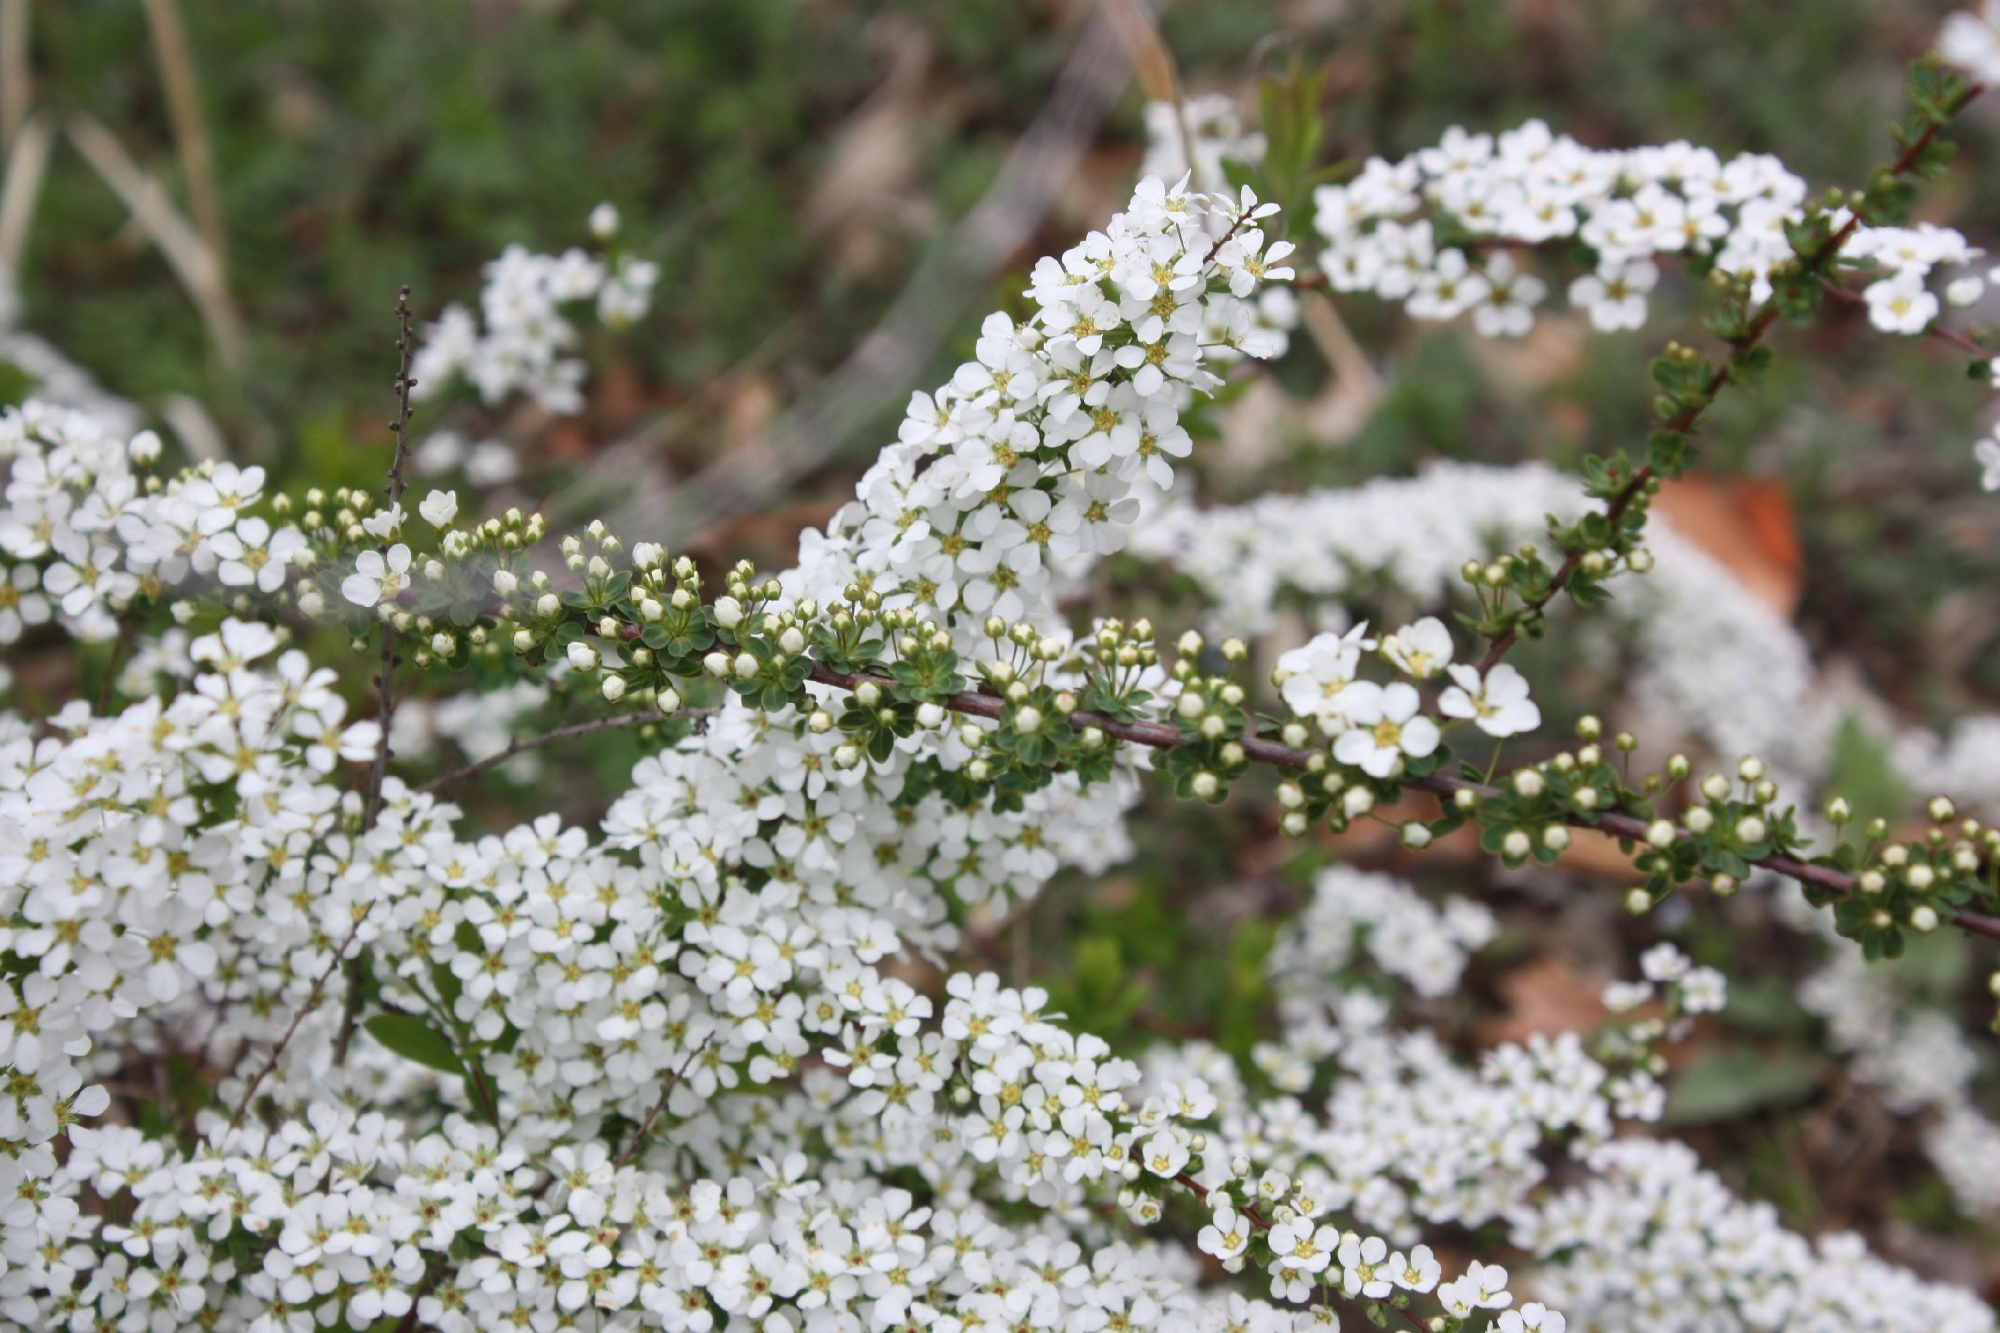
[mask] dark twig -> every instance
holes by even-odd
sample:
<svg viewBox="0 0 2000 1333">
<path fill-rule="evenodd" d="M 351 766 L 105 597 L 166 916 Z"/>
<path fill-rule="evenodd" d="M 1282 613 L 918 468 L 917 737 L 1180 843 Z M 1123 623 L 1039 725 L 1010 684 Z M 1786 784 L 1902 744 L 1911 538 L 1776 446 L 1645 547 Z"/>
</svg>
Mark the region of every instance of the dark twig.
<svg viewBox="0 0 2000 1333">
<path fill-rule="evenodd" d="M 1113 739 L 1168 750 L 1183 743 L 1174 726 L 1152 722 L 1125 722 L 1080 710 L 1069 715 L 1068 722 L 1075 729 L 1094 727 Z M 1776 853 L 1751 863 L 1844 897 L 1854 891 L 1857 876 Z M 1318 752 L 1294 749 L 1272 740 L 1246 735 L 1238 739 L 1248 759 L 1287 769 L 1305 771 Z M 1572 813 L 1564 821 L 1574 827 L 1592 828 L 1618 838 L 1644 843 L 1648 832 L 1648 822 L 1627 814 L 1608 813 L 1587 818 Z M 1407 789 L 1425 792 L 1448 802 L 1459 790 L 1469 790 L 1482 799 L 1502 794 L 1495 787 L 1437 772 L 1427 777 L 1402 782 Z M 819 683 L 850 691 L 865 681 L 887 691 L 893 691 L 897 684 L 888 678 L 841 671 L 816 663 L 810 678 Z M 967 692 L 953 695 L 943 704 L 958 713 L 997 719 L 1004 705 L 1000 696 Z M 1960 909 L 1950 919 L 1965 931 L 2000 939 L 2000 917 Z M 1691 838 L 1687 830 L 1676 830 L 1677 838 Z"/>
<path fill-rule="evenodd" d="M 690 1053 L 680 1068 L 672 1072 L 664 1084 L 658 1100 L 648 1112 L 628 1143 L 614 1163 L 614 1171 L 623 1168 L 635 1157 L 648 1138 L 655 1123 L 665 1110 L 672 1092 L 709 1045 L 712 1034 L 704 1037 Z"/>
<path fill-rule="evenodd" d="M 1703 392 L 1681 412 L 1658 429 L 1667 434 L 1687 434 L 1734 376 L 1728 364 L 1718 367 Z M 1861 223 L 1859 213 L 1855 213 L 1803 262 L 1805 274 L 1824 279 L 1824 271 Z M 1759 344 L 1780 316 L 1777 298 L 1773 294 L 1744 333 L 1728 340 L 1732 354 L 1740 354 Z M 1613 527 L 1656 475 L 1650 463 L 1639 468 L 1608 505 L 1604 515 Z M 1530 610 L 1543 608 L 1565 589 L 1583 560 L 1582 547 L 1566 555 L 1543 595 L 1525 604 Z M 1891 176 L 1901 177 L 1914 167 L 1943 125 L 1933 122 L 1904 148 L 1887 170 Z M 1510 627 L 1494 639 L 1477 665 L 1482 675 L 1498 663 L 1518 639 L 1517 629 Z M 1970 85 L 1950 109 L 1954 113 L 1983 91 L 1980 85 Z"/>
<path fill-rule="evenodd" d="M 340 968 L 342 958 L 353 944 L 372 910 L 372 903 L 356 918 L 348 935 L 335 952 L 334 958 L 315 980 L 305 999 L 263 1065 L 251 1080 L 231 1117 L 230 1125 L 232 1129 L 240 1124 L 260 1085 L 272 1072 L 307 1014 L 317 1007 L 318 1001 L 333 973 Z"/>
<path fill-rule="evenodd" d="M 410 368 L 414 352 L 413 317 L 409 301 L 410 287 L 401 287 L 396 307 L 398 368 L 392 388 L 397 400 L 397 415 L 388 423 L 394 437 L 394 449 L 385 487 L 391 513 L 395 512 L 405 491 L 405 470 L 409 456 L 408 429 L 412 417 Z M 380 733 L 377 752 L 366 779 L 363 830 L 372 829 L 379 814 L 387 767 L 391 754 L 390 736 L 398 701 L 393 684 L 397 664 L 395 626 L 386 616 L 380 622 L 383 639 L 378 687 L 378 722 Z M 334 1046 L 335 1065 L 344 1065 L 358 1019 L 367 960 L 364 951 L 349 963 L 342 1023 Z M 385 556 L 391 544 L 386 537 L 378 543 Z"/>
</svg>

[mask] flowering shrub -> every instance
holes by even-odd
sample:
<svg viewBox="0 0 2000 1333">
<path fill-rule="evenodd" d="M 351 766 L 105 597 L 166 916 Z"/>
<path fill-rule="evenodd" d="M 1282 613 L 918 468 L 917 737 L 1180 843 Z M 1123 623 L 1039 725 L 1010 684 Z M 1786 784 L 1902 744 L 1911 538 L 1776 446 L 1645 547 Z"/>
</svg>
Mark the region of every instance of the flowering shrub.
<svg viewBox="0 0 2000 1333">
<path fill-rule="evenodd" d="M 1392 1328 L 1992 1328 L 1985 1305 L 1870 1256 L 1855 1237 L 1802 1238 L 1643 1126 L 1663 1117 L 1668 1048 L 1728 1002 L 1725 976 L 1662 943 L 1605 994 L 1601 1028 L 1498 1044 L 1470 1063 L 1408 1016 L 1451 995 L 1498 927 L 1486 906 L 1336 864 L 1259 964 L 1279 1021 L 1243 1062 L 1199 1039 L 1126 1056 L 1045 990 L 950 966 L 969 925 L 1029 901 L 1064 866 L 1096 873 L 1131 853 L 1124 815 L 1145 789 L 1218 805 L 1267 769 L 1282 835 L 1384 822 L 1412 852 L 1459 833 L 1508 867 L 1556 863 L 1584 833 L 1617 844 L 1632 868 L 1631 911 L 1780 876 L 1803 887 L 1797 920 L 1834 942 L 1805 999 L 1898 1110 L 1938 1114 L 1925 1142 L 1968 1213 L 2000 1201 L 2000 1134 L 1974 1104 L 1972 1046 L 1938 1013 L 1907 1013 L 1867 966 L 1942 927 L 2000 936 L 2000 837 L 1937 796 L 1926 835 L 1848 837 L 1803 645 L 1647 515 L 1661 482 L 1688 469 L 1717 395 L 1764 372 L 1772 326 L 1846 300 L 1887 333 L 1939 333 L 1933 282 L 1975 254 L 1955 232 L 1906 225 L 1913 183 L 1946 160 L 1940 130 L 1978 90 L 1935 58 L 1917 63 L 1896 159 L 1856 192 L 1816 198 L 1776 161 L 1689 147 L 1591 152 L 1535 123 L 1498 137 L 1451 131 L 1437 148 L 1327 184 L 1218 108 L 1154 117 L 1156 157 L 1223 181 L 1143 179 L 1123 214 L 1031 272 L 1024 318 L 989 316 L 969 361 L 910 408 L 853 496 L 787 572 L 713 571 L 656 543 L 408 487 L 413 406 L 466 379 L 481 398 L 574 410 L 586 371 L 564 305 L 589 301 L 608 327 L 642 318 L 656 272 L 638 259 L 509 252 L 489 268 L 479 319 L 454 306 L 419 341 L 405 304 L 388 486 L 271 492 L 259 467 L 164 468 L 159 438 L 40 402 L 6 414 L 0 640 L 52 623 L 80 642 L 132 641 L 115 708 L 75 701 L 41 723 L 0 719 L 0 890 L 5 892 L 0 1313 L 19 1326 L 692 1330 L 1337 1330 L 1343 1313 Z M 1199 403 L 1287 349 L 1302 287 L 1373 295 L 1501 337 L 1526 333 L 1551 286 L 1538 247 L 1588 260 L 1566 291 L 1599 330 L 1639 327 L 1666 256 L 1711 284 L 1721 361 L 1676 341 L 1652 364 L 1654 428 L 1640 458 L 1588 459 L 1580 488 L 1547 470 L 1440 469 L 1417 479 L 1200 511 L 1175 489 Z M 1547 730 L 1512 647 L 1609 623 L 1637 635 L 1644 690 L 1737 762 L 1699 777 L 1682 755 L 1634 775 L 1641 739 L 1581 718 L 1573 746 L 1504 767 L 1494 744 Z M 653 743 L 599 827 L 480 828 L 442 792 L 477 768 L 531 756 L 511 721 L 553 692 L 600 709 L 560 734 L 645 726 Z M 1210 622 L 1163 649 L 1143 617 L 1069 621 L 1062 600 L 1119 552 L 1176 564 L 1203 592 Z M 405 691 L 475 669 L 510 676 L 485 712 L 459 696 L 425 707 L 476 763 L 418 784 Z M 178 1060 L 212 1072 L 186 1125 L 112 1112 L 111 1084 Z M 1245 666 L 1281 604 L 1312 607 L 1324 631 L 1276 654 L 1267 696 Z M 1340 599 L 1361 577 L 1390 581 L 1423 613 L 1394 628 L 1347 622 Z M 334 670 L 307 650 L 333 638 L 378 662 L 373 714 L 353 717 Z M 1988 20 L 1954 17 L 1944 48 L 1982 80 L 2000 45 Z M 1472 599 L 1456 626 L 1437 613 L 1460 582 Z M 1957 275 L 1944 299 L 1969 304 L 1984 280 Z M 468 456 L 426 443 L 440 475 Z"/>
</svg>

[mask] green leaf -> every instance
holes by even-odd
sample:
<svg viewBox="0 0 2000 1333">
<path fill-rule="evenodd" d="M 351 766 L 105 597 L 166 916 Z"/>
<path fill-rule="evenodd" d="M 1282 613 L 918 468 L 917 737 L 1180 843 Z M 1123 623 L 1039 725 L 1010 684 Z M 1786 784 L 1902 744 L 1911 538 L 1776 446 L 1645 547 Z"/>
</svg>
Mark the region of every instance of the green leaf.
<svg viewBox="0 0 2000 1333">
<path fill-rule="evenodd" d="M 1735 1049 L 1716 1054 L 1689 1068 L 1674 1081 L 1665 1115 L 1665 1123 L 1684 1125 L 1732 1120 L 1765 1107 L 1800 1103 L 1810 1094 L 1816 1080 L 1817 1062 L 1796 1054 L 1771 1054 L 1749 1049 Z"/>
<path fill-rule="evenodd" d="M 432 1069 L 463 1077 L 464 1067 L 449 1038 L 422 1018 L 397 1011 L 390 1011 L 371 1018 L 364 1025 L 375 1039 L 391 1051 Z"/>
</svg>

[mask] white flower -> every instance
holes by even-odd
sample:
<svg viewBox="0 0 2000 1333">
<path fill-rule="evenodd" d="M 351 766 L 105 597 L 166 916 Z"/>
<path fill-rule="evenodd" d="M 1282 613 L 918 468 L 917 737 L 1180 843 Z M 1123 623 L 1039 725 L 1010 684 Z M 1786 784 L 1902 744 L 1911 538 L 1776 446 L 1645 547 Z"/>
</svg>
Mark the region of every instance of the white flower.
<svg viewBox="0 0 2000 1333">
<path fill-rule="evenodd" d="M 1239 1259 L 1245 1252 L 1251 1236 L 1251 1227 L 1247 1220 L 1226 1203 L 1215 1208 L 1211 1224 L 1202 1228 L 1197 1237 L 1198 1248 L 1226 1264 Z"/>
<path fill-rule="evenodd" d="M 1989 438 L 1979 440 L 1974 447 L 1974 454 L 1982 469 L 1981 482 L 1982 489 L 1989 492 L 2000 489 L 2000 439 Z"/>
<path fill-rule="evenodd" d="M 367 534 L 381 541 L 389 540 L 398 534 L 407 516 L 400 503 L 393 503 L 388 508 L 377 511 L 361 521 L 361 526 Z"/>
<path fill-rule="evenodd" d="M 1440 731 L 1434 721 L 1418 714 L 1421 699 L 1413 686 L 1397 681 L 1349 709 L 1352 726 L 1335 740 L 1334 755 L 1340 763 L 1352 765 L 1377 778 L 1389 777 L 1398 770 L 1404 757 L 1420 758 L 1435 752 L 1440 740 Z"/>
<path fill-rule="evenodd" d="M 1482 681 L 1477 669 L 1469 665 L 1453 665 L 1448 670 L 1454 684 L 1440 695 L 1438 706 L 1444 716 L 1474 720 L 1479 729 L 1498 739 L 1534 730 L 1542 724 L 1539 709 L 1530 698 L 1527 680 L 1510 664 L 1502 663 L 1495 666 Z"/>
<path fill-rule="evenodd" d="M 1727 1007 L 1727 980 L 1719 970 L 1707 967 L 1694 967 L 1679 979 L 1682 1011 L 1689 1013 L 1720 1012 Z"/>
<path fill-rule="evenodd" d="M 1587 310 L 1593 326 L 1603 332 L 1640 328 L 1647 318 L 1646 294 L 1657 285 L 1659 270 L 1651 260 L 1640 259 L 1625 262 L 1608 261 L 1601 264 L 1595 274 L 1581 276 L 1572 282 L 1568 295 L 1572 306 Z"/>
<path fill-rule="evenodd" d="M 1350 725 L 1356 706 L 1371 706 L 1381 687 L 1355 678 L 1362 650 L 1375 645 L 1365 638 L 1365 622 L 1344 634 L 1322 633 L 1302 647 L 1288 651 L 1279 658 L 1278 668 L 1288 674 L 1280 691 L 1288 707 L 1299 717 L 1317 719 L 1327 734 L 1336 734 Z"/>
<path fill-rule="evenodd" d="M 1872 325 L 1883 331 L 1911 335 L 1921 333 L 1939 313 L 1938 298 L 1925 288 L 1923 272 L 1913 268 L 1901 270 L 1872 284 L 1864 292 Z"/>
<path fill-rule="evenodd" d="M 1936 48 L 1945 61 L 1963 70 L 1976 82 L 1990 85 L 2000 81 L 2000 5 L 1987 0 L 1978 12 L 1962 9 L 1947 17 L 1938 37 Z"/>
<path fill-rule="evenodd" d="M 458 499 L 455 492 L 432 489 L 419 506 L 418 513 L 434 528 L 442 529 L 451 524 L 458 510 Z"/>
<path fill-rule="evenodd" d="M 1606 985 L 1601 997 L 1604 1007 L 1612 1013 L 1627 1013 L 1652 999 L 1655 993 L 1652 983 L 1644 981 L 1613 981 Z"/>
<path fill-rule="evenodd" d="M 1437 617 L 1425 617 L 1384 638 L 1381 647 L 1383 656 L 1405 673 L 1417 679 L 1427 679 L 1446 667 L 1453 657 L 1454 645 L 1448 628 Z"/>
<path fill-rule="evenodd" d="M 592 235 L 601 240 L 610 238 L 618 231 L 620 223 L 619 211 L 614 204 L 604 201 L 595 206 L 589 215 L 588 226 Z"/>
<path fill-rule="evenodd" d="M 254 586 L 264 593 L 275 592 L 284 584 L 287 565 L 307 546 L 305 538 L 295 528 L 287 527 L 273 533 L 268 523 L 258 517 L 239 519 L 234 529 L 219 533 L 209 539 L 209 546 L 220 559 L 216 575 L 223 584 L 231 586 Z"/>
<path fill-rule="evenodd" d="M 398 543 L 385 554 L 375 551 L 363 551 L 356 559 L 356 571 L 343 581 L 342 593 L 347 600 L 359 606 L 372 607 L 386 601 L 392 601 L 409 582 L 408 573 L 412 558 L 410 550 L 406 545 Z"/>
<path fill-rule="evenodd" d="M 1342 1285 L 1344 1293 L 1350 1298 L 1361 1297 L 1375 1301 L 1389 1296 L 1394 1288 L 1389 1269 L 1387 1243 L 1379 1236 L 1362 1237 L 1350 1231 L 1342 1239 L 1338 1253 L 1342 1268 Z"/>
</svg>

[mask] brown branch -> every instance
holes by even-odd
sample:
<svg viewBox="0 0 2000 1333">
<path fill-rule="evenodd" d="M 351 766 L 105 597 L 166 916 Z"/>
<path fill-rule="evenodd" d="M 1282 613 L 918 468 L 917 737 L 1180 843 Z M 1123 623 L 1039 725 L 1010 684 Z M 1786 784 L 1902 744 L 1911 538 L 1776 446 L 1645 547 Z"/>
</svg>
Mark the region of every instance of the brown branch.
<svg viewBox="0 0 2000 1333">
<path fill-rule="evenodd" d="M 335 971 L 339 970 L 343 956 L 353 944 L 372 911 L 372 901 L 355 920 L 349 933 L 328 965 L 315 980 L 308 994 L 264 1064 L 249 1083 L 229 1122 L 232 1129 L 240 1124 L 258 1088 L 274 1069 L 307 1014 L 315 1008 L 326 985 Z"/>
<path fill-rule="evenodd" d="M 713 1033 L 704 1037 L 690 1053 L 680 1068 L 672 1072 L 664 1084 L 659 1098 L 644 1118 L 628 1144 L 614 1163 L 614 1172 L 628 1164 L 644 1144 L 657 1120 L 664 1111 L 672 1092 L 710 1043 Z"/>
<path fill-rule="evenodd" d="M 1925 328 L 1924 335 L 1936 339 L 1979 358 L 1991 358 L 1995 353 L 1967 335 L 1934 322 Z M 1867 299 L 1864 293 L 1850 288 L 1831 278 L 1822 277 L 1821 284 L 1824 291 L 1836 300 L 1849 305 L 1864 305 Z"/>
<path fill-rule="evenodd" d="M 1183 744 L 1178 731 L 1171 725 L 1154 722 L 1127 722 L 1083 711 L 1070 714 L 1067 720 L 1074 730 L 1094 727 L 1114 739 L 1158 749 L 1171 749 Z M 1854 891 L 1857 877 L 1830 867 L 1811 864 L 1791 856 L 1776 853 L 1751 862 L 1758 866 L 1844 897 Z M 1245 735 L 1237 739 L 1248 759 L 1286 769 L 1304 772 L 1321 752 L 1295 749 L 1269 739 Z M 1621 839 L 1645 842 L 1649 823 L 1631 815 L 1608 813 L 1587 818 L 1579 814 L 1565 815 L 1565 822 L 1574 827 L 1596 829 Z M 1401 781 L 1407 789 L 1425 792 L 1448 802 L 1461 790 L 1469 790 L 1482 799 L 1502 794 L 1496 787 L 1436 772 L 1424 778 Z M 946 708 L 964 714 L 997 720 L 1006 704 L 996 695 L 967 692 L 956 694 L 944 701 Z M 896 683 L 888 678 L 840 671 L 816 662 L 810 680 L 849 691 L 865 681 L 887 691 L 895 691 Z M 2000 917 L 1959 909 L 1950 919 L 1964 930 L 2000 940 Z M 1676 829 L 1677 839 L 1692 839 L 1686 829 Z"/>
<path fill-rule="evenodd" d="M 412 415 L 410 391 L 415 382 L 409 374 L 414 351 L 410 289 L 406 284 L 400 290 L 395 312 L 398 323 L 398 370 L 392 388 L 397 398 L 397 415 L 388 423 L 394 437 L 394 449 L 385 488 L 392 514 L 400 503 L 405 487 L 405 468 L 409 457 L 408 428 Z M 390 738 L 399 699 L 394 688 L 394 672 L 398 663 L 395 628 L 389 617 L 380 620 L 383 639 L 378 684 L 378 749 L 365 780 L 365 809 L 361 827 L 364 831 L 373 828 L 379 815 L 391 749 Z M 359 1018 L 367 961 L 365 949 L 349 965 L 342 1020 L 333 1051 L 335 1066 L 344 1065 Z M 391 543 L 385 538 L 378 543 L 385 556 Z"/>
<path fill-rule="evenodd" d="M 1729 365 L 1718 366 L 1703 393 L 1660 429 L 1669 434 L 1688 434 L 1733 376 Z M 1860 214 L 1851 212 L 1848 220 L 1803 262 L 1807 276 L 1820 276 L 1861 223 Z M 1743 333 L 1727 341 L 1733 354 L 1740 354 L 1759 344 L 1781 313 L 1775 293 Z M 1650 463 L 1641 467 L 1609 503 L 1604 516 L 1614 526 L 1655 475 Z M 1568 586 L 1585 554 L 1581 549 L 1568 553 L 1555 574 L 1546 593 L 1523 604 L 1526 609 L 1541 610 Z M 1907 146 L 1886 170 L 1894 178 L 1910 171 L 1941 129 L 1942 122 L 1931 124 Z M 1482 675 L 1498 663 L 1518 639 L 1518 631 L 1511 626 L 1493 641 L 1477 665 Z M 1969 85 L 1949 110 L 1953 114 L 1983 91 L 1981 84 Z"/>
<path fill-rule="evenodd" d="M 212 152 L 205 130 L 193 60 L 176 0 L 143 0 L 153 37 L 177 152 L 181 160 L 192 218 L 215 260 L 219 280 L 226 290 L 227 256 L 226 237 Z"/>
<path fill-rule="evenodd" d="M 517 755 L 554 743 L 606 730 L 666 721 L 675 715 L 695 720 L 705 719 L 720 710 L 713 708 L 705 708 L 672 715 L 664 715 L 651 710 L 598 718 L 567 725 L 536 736 L 515 741 L 501 751 L 450 771 L 424 783 L 414 789 L 418 792 L 430 792 L 504 763 Z"/>
</svg>

